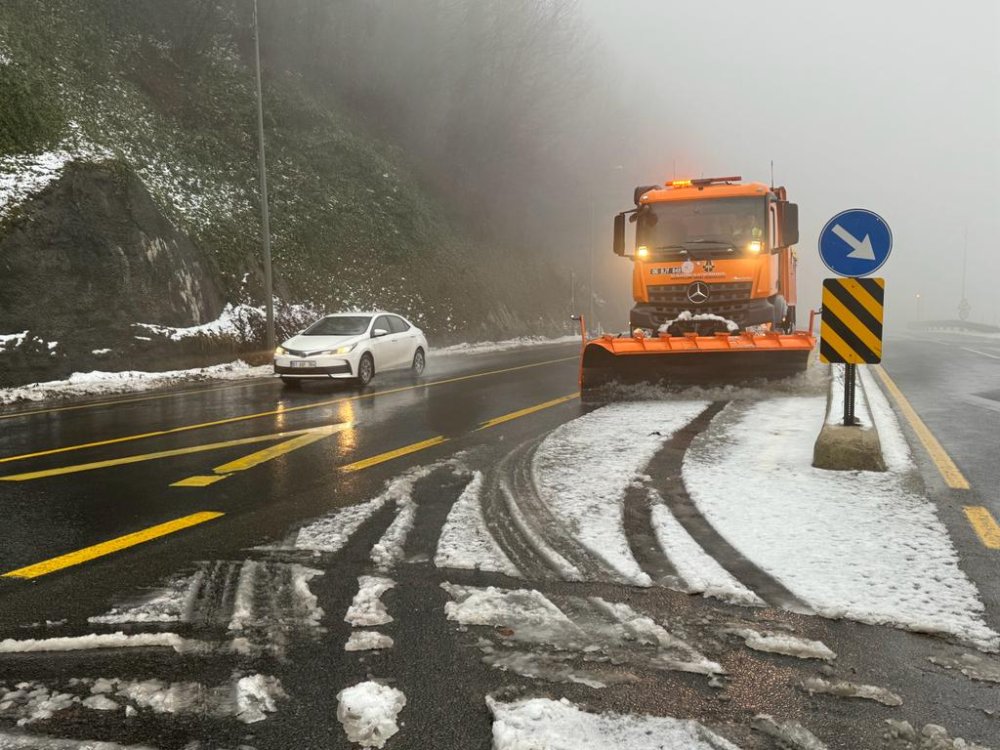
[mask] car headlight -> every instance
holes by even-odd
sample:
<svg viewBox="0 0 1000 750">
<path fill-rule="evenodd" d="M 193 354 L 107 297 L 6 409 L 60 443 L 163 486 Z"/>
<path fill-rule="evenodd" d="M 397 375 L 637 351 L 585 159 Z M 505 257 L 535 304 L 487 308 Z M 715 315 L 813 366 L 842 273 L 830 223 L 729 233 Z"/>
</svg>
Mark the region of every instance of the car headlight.
<svg viewBox="0 0 1000 750">
<path fill-rule="evenodd" d="M 280 346 L 277 346 L 274 351 L 274 356 L 279 356 L 287 354 L 287 350 Z"/>
<path fill-rule="evenodd" d="M 321 356 L 338 355 L 343 355 L 348 353 L 357 347 L 357 343 L 342 346 L 336 349 L 317 352 L 316 354 Z"/>
</svg>

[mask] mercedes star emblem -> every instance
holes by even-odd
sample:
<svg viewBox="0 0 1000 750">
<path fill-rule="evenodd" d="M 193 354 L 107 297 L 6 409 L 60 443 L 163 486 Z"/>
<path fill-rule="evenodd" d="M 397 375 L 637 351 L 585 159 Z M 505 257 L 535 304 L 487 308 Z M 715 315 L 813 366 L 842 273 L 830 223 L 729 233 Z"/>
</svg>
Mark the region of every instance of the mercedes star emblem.
<svg viewBox="0 0 1000 750">
<path fill-rule="evenodd" d="M 710 288 L 704 281 L 697 281 L 690 284 L 687 289 L 687 299 L 694 304 L 702 304 L 707 301 L 710 295 Z"/>
</svg>

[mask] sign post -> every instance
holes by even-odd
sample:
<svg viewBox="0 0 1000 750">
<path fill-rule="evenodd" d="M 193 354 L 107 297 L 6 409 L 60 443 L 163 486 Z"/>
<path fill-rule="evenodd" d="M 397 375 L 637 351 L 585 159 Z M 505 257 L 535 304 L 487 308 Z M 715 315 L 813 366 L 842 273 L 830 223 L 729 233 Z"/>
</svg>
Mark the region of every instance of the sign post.
<svg viewBox="0 0 1000 750">
<path fill-rule="evenodd" d="M 887 223 L 875 213 L 862 209 L 852 209 L 838 214 L 828 221 L 820 234 L 819 249 L 821 259 L 830 270 L 844 278 L 827 278 L 823 284 L 820 360 L 825 363 L 843 363 L 845 367 L 844 388 L 844 426 L 857 425 L 855 415 L 856 365 L 861 364 L 881 363 L 883 330 L 884 278 L 861 278 L 878 270 L 888 259 L 892 246 L 892 234 Z"/>
</svg>

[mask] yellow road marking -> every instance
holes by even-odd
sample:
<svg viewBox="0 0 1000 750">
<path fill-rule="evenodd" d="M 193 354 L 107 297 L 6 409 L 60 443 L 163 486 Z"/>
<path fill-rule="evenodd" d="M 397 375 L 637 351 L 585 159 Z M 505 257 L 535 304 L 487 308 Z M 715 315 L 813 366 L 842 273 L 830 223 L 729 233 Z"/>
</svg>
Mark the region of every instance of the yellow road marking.
<svg viewBox="0 0 1000 750">
<path fill-rule="evenodd" d="M 0 481 L 25 481 L 100 469 L 204 452 L 304 435 L 315 435 L 315 440 L 351 427 L 350 422 L 325 427 L 244 438 L 208 444 L 135 455 L 100 461 L 4 476 L 0 476 Z"/>
<path fill-rule="evenodd" d="M 979 506 L 964 506 L 964 512 L 983 545 L 990 549 L 1000 550 L 1000 526 L 986 507 Z"/>
<path fill-rule="evenodd" d="M 255 419 L 313 409 L 410 391 L 422 388 L 448 384 L 554 364 L 578 359 L 577 356 L 561 358 L 496 370 L 380 391 L 297 406 L 244 415 L 139 434 L 68 446 L 12 456 L 0 457 L 0 464 L 97 447 L 174 434 Z"/>
<path fill-rule="evenodd" d="M 438 436 L 422 441 L 340 467 L 343 472 L 356 472 L 385 462 L 448 442 L 449 439 L 442 436 Z M 578 392 L 500 416 L 482 423 L 477 431 L 482 430 L 517 419 L 566 402 L 579 397 Z"/>
<path fill-rule="evenodd" d="M 136 397 L 126 397 L 41 409 L 18 411 L 6 414 L 0 414 L 0 420 L 13 419 L 67 411 L 82 410 L 101 407 L 163 399 L 187 395 L 212 392 L 222 390 L 259 385 L 268 376 L 253 377 L 236 383 L 232 383 L 181 390 Z"/>
<path fill-rule="evenodd" d="M 204 487 L 228 477 L 235 473 L 247 470 L 306 446 L 349 427 L 350 423 L 326 428 L 311 430 L 291 439 L 224 464 L 213 469 L 215 476 L 195 476 L 170 484 L 175 487 Z"/>
<path fill-rule="evenodd" d="M 967 480 L 942 446 L 919 416 L 898 387 L 882 366 L 875 366 L 874 369 L 899 406 L 899 407 L 938 469 L 947 485 L 954 489 L 969 490 L 970 486 Z"/>
<path fill-rule="evenodd" d="M 3 577 L 27 579 L 31 579 L 86 562 L 168 535 L 223 516 L 221 512 L 207 511 L 190 515 L 101 543 L 3 574 Z"/>
<path fill-rule="evenodd" d="M 195 475 L 175 482 L 170 485 L 172 487 L 206 487 L 228 477 L 229 475 Z"/>
<path fill-rule="evenodd" d="M 426 440 L 422 441 L 390 451 L 340 467 L 343 472 L 355 472 L 407 455 L 448 442 L 448 438 L 437 436 Z"/>
<path fill-rule="evenodd" d="M 579 397 L 579 392 L 571 394 L 501 416 L 482 423 L 478 430 L 484 430 L 503 423 L 570 401 Z"/>
</svg>

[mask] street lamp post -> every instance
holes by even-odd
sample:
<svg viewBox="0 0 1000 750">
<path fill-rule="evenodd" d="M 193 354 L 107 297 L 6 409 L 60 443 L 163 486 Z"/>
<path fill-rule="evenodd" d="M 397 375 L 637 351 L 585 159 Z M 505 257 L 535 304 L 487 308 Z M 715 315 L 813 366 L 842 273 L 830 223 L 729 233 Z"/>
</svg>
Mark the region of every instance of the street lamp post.
<svg viewBox="0 0 1000 750">
<path fill-rule="evenodd" d="M 266 168 L 265 145 L 263 121 L 262 88 L 259 35 L 258 8 L 258 0 L 253 0 L 253 17 L 257 111 L 257 121 L 259 152 L 259 175 L 262 247 L 263 259 L 266 327 L 265 344 L 269 352 L 275 348 L 275 333 L 273 303 L 272 274 Z"/>
</svg>

